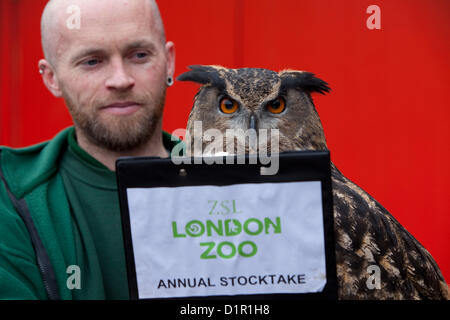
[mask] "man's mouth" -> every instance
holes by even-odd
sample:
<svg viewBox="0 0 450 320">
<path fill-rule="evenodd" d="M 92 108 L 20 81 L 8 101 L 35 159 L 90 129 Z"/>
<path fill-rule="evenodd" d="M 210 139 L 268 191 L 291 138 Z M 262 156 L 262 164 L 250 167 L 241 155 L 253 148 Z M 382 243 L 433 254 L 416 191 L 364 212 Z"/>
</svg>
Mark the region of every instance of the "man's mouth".
<svg viewBox="0 0 450 320">
<path fill-rule="evenodd" d="M 133 113 L 137 111 L 141 106 L 141 104 L 131 101 L 129 102 L 124 102 L 111 104 L 100 108 L 100 110 L 111 114 L 120 115 L 128 115 Z"/>
</svg>

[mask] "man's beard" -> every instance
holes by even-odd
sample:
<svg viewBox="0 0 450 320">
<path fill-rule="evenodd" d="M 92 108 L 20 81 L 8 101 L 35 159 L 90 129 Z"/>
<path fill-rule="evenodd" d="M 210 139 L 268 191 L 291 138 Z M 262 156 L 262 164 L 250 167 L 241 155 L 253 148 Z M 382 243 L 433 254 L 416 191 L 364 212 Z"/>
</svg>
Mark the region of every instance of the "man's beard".
<svg viewBox="0 0 450 320">
<path fill-rule="evenodd" d="M 141 108 L 131 115 L 101 115 L 99 108 L 86 109 L 75 105 L 69 95 L 64 95 L 67 104 L 74 123 L 77 129 L 81 130 L 90 143 L 105 149 L 116 152 L 126 152 L 137 149 L 142 146 L 150 140 L 162 118 L 165 99 L 165 89 L 158 99 L 142 99 L 138 100 L 127 98 L 113 100 L 116 101 L 134 101 L 141 104 Z M 109 103 L 104 103 L 103 106 Z"/>
</svg>

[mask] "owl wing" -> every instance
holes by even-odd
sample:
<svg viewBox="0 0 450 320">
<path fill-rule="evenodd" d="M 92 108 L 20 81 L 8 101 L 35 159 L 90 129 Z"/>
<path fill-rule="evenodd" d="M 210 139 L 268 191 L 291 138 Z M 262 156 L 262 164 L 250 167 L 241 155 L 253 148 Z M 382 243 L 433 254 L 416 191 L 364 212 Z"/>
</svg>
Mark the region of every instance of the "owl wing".
<svg viewBox="0 0 450 320">
<path fill-rule="evenodd" d="M 392 215 L 367 193 L 339 172 L 340 171 L 332 164 L 332 176 L 335 228 L 337 269 L 338 283 L 339 288 L 338 293 L 340 299 L 449 299 L 449 293 L 447 285 L 435 261 L 429 253 Z M 374 282 L 373 274 L 374 267 L 369 266 L 375 266 L 379 272 L 379 283 Z"/>
</svg>

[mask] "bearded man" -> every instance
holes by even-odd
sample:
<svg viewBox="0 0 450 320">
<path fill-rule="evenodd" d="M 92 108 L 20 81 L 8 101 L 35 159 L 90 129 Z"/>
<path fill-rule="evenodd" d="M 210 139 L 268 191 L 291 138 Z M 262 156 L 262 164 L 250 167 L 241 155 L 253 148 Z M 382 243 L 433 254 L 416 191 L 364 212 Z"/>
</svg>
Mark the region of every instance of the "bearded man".
<svg viewBox="0 0 450 320">
<path fill-rule="evenodd" d="M 0 299 L 129 299 L 118 196 L 114 170 L 116 160 L 122 156 L 145 156 L 168 157 L 174 145 L 170 135 L 162 131 L 162 117 L 167 86 L 172 85 L 175 61 L 174 43 L 166 42 L 164 28 L 157 5 L 153 0 L 50 0 L 44 10 L 41 22 L 42 44 L 45 58 L 38 65 L 45 85 L 55 97 L 64 99 L 73 120 L 73 127 L 64 130 L 48 142 L 24 149 L 0 148 Z M 79 13 L 78 25 L 71 23 L 69 11 Z"/>
</svg>

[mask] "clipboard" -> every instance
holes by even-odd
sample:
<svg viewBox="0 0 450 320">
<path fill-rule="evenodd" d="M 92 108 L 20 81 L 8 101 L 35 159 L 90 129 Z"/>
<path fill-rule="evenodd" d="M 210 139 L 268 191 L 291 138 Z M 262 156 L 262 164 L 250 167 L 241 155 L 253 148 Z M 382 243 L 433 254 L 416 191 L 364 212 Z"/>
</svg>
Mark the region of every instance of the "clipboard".
<svg viewBox="0 0 450 320">
<path fill-rule="evenodd" d="M 275 175 L 261 175 L 262 164 L 252 155 L 246 155 L 244 163 L 240 165 L 236 156 L 223 156 L 222 161 L 192 164 L 175 164 L 171 159 L 151 158 L 119 158 L 116 163 L 116 173 L 118 185 L 130 299 L 135 300 L 185 299 L 240 300 L 254 299 L 337 300 L 336 262 L 334 242 L 332 189 L 331 184 L 330 155 L 328 151 L 299 151 L 280 153 L 279 158 L 279 169 Z"/>
</svg>

